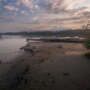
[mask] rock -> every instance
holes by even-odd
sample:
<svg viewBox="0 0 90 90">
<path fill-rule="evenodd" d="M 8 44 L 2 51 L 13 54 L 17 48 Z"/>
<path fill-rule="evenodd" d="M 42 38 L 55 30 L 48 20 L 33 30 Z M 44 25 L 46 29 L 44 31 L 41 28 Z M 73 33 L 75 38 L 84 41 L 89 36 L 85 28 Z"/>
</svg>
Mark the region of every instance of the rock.
<svg viewBox="0 0 90 90">
<path fill-rule="evenodd" d="M 48 76 L 52 75 L 50 74 L 52 73 L 48 73 Z"/>
<path fill-rule="evenodd" d="M 63 48 L 63 46 L 61 45 L 59 46 L 57 47 L 59 48 Z"/>
<path fill-rule="evenodd" d="M 34 50 L 30 47 L 24 47 L 23 49 L 24 51 L 32 53 L 33 56 L 34 54 Z"/>
<path fill-rule="evenodd" d="M 69 76 L 71 74 L 67 73 L 63 73 L 64 76 Z"/>
</svg>

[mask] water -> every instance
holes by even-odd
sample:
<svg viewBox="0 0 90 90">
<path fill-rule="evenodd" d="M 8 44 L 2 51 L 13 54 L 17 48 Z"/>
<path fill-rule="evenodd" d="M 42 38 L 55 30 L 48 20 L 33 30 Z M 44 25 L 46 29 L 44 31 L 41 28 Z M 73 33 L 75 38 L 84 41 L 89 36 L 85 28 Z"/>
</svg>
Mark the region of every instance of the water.
<svg viewBox="0 0 90 90">
<path fill-rule="evenodd" d="M 4 61 L 2 62 L 6 62 L 12 60 L 14 59 L 12 58 L 14 58 L 21 53 L 20 48 L 26 44 L 25 39 L 25 38 L 18 36 L 3 36 L 3 39 L 0 39 L 0 60 Z"/>
</svg>

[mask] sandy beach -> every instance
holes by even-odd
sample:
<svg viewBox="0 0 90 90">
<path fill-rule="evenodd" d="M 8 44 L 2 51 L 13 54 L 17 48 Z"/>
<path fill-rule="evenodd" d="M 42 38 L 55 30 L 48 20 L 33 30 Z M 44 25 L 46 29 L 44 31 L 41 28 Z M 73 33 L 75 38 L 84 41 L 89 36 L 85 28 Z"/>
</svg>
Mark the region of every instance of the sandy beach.
<svg viewBox="0 0 90 90">
<path fill-rule="evenodd" d="M 20 56 L 16 58 L 16 62 L 11 62 L 11 64 L 6 64 L 10 66 L 8 69 L 9 70 L 5 69 L 7 71 L 9 71 L 7 73 L 3 75 L 1 80 L 0 81 L 0 85 L 3 89 L 4 86 L 4 90 L 90 90 L 90 61 L 84 57 L 85 52 L 88 51 L 84 48 L 83 44 L 77 43 L 46 43 L 42 42 L 43 43 L 33 43 L 31 44 L 35 47 L 35 51 L 33 55 L 29 52 L 25 52 Z M 3 80 L 3 85 L 1 84 L 2 82 Z M 9 80 L 9 84 L 8 82 Z"/>
</svg>

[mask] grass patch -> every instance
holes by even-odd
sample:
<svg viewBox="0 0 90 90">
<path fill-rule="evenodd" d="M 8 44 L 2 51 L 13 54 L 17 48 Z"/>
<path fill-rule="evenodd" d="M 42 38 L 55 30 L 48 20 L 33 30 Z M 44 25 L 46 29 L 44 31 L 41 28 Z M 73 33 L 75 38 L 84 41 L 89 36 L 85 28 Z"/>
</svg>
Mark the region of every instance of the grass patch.
<svg viewBox="0 0 90 90">
<path fill-rule="evenodd" d="M 88 53 L 85 53 L 85 57 L 89 59 L 90 61 L 90 52 L 86 52 Z"/>
</svg>

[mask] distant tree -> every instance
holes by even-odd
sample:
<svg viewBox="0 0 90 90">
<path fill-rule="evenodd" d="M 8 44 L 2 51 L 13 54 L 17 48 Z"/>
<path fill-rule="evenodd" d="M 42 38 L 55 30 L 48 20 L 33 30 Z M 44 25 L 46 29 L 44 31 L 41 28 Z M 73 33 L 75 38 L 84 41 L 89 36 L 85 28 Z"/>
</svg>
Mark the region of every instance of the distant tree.
<svg viewBox="0 0 90 90">
<path fill-rule="evenodd" d="M 87 49 L 88 50 L 85 54 L 85 55 L 90 61 L 90 33 L 89 31 L 85 42 L 85 46 Z"/>
<path fill-rule="evenodd" d="M 88 32 L 88 34 L 86 38 L 85 45 L 86 48 L 89 49 L 90 49 L 90 32 Z"/>
</svg>

